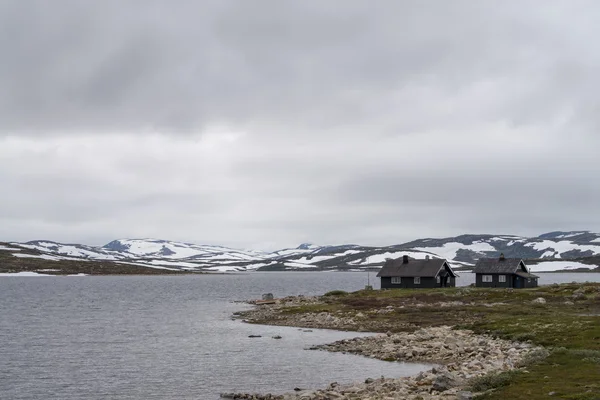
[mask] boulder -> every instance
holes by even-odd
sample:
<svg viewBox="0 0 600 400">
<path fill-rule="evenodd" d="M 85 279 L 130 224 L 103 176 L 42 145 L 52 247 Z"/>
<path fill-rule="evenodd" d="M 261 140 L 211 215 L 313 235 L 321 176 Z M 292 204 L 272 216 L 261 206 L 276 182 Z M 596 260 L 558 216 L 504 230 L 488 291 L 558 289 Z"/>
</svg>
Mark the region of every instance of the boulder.
<svg viewBox="0 0 600 400">
<path fill-rule="evenodd" d="M 437 375 L 434 380 L 432 385 L 432 389 L 436 391 L 441 392 L 445 391 L 457 386 L 458 384 L 457 380 L 450 374 L 445 372 Z"/>
</svg>

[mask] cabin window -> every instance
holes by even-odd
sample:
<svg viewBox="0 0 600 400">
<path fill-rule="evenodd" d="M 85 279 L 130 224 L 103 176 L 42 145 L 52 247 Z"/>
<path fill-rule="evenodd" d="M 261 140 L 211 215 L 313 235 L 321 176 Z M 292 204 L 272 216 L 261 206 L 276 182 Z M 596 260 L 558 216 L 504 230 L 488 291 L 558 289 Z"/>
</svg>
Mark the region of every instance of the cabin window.
<svg viewBox="0 0 600 400">
<path fill-rule="evenodd" d="M 416 285 L 420 284 L 420 277 L 414 277 L 414 284 Z"/>
<path fill-rule="evenodd" d="M 493 278 L 492 275 L 483 275 L 482 278 L 482 282 L 493 282 Z"/>
<path fill-rule="evenodd" d="M 394 284 L 400 284 L 401 282 L 401 277 L 392 277 L 391 279 L 391 283 Z"/>
<path fill-rule="evenodd" d="M 506 282 L 506 275 L 499 275 L 499 282 Z"/>
<path fill-rule="evenodd" d="M 436 280 L 439 285 L 441 283 L 441 279 L 440 276 L 437 276 Z"/>
</svg>

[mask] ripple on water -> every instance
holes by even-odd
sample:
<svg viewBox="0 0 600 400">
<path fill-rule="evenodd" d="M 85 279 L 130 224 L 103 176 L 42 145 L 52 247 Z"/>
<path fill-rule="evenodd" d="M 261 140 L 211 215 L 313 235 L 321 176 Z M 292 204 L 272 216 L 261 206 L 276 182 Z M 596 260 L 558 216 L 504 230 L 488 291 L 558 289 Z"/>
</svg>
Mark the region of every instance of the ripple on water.
<svg viewBox="0 0 600 400">
<path fill-rule="evenodd" d="M 333 381 L 344 382 L 360 381 L 367 377 L 411 375 L 429 366 L 420 364 L 390 363 L 353 355 L 303 350 L 311 346 L 366 334 L 319 330 L 306 331 L 296 328 L 252 325 L 230 320 L 231 313 L 246 307 L 230 301 L 261 297 L 261 293 L 272 292 L 277 296 L 323 293 L 332 289 L 357 290 L 364 286 L 362 274 L 318 273 L 285 273 L 224 276 L 146 277 L 16 278 L 0 278 L 0 343 L 0 392 L 3 398 L 19 399 L 205 399 L 218 398 L 218 393 L 237 391 L 284 392 L 297 387 L 321 387 Z M 261 338 L 247 338 L 252 334 L 261 335 Z M 271 338 L 276 335 L 283 336 L 279 341 Z"/>
</svg>

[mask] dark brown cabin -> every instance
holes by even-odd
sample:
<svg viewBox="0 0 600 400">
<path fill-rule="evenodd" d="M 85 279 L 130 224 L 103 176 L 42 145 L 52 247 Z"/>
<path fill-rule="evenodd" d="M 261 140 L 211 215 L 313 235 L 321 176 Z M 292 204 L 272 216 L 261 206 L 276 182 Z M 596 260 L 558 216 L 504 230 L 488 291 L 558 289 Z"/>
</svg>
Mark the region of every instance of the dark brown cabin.
<svg viewBox="0 0 600 400">
<path fill-rule="evenodd" d="M 445 259 L 429 258 L 419 260 L 411 259 L 406 255 L 401 258 L 387 261 L 377 275 L 381 280 L 381 289 L 400 288 L 426 288 L 449 287 L 454 287 L 456 283 L 454 279 L 458 276 L 452 269 Z"/>
<path fill-rule="evenodd" d="M 505 258 L 502 253 L 499 258 L 485 258 L 479 259 L 473 271 L 476 275 L 476 287 L 522 288 L 532 288 L 538 286 L 538 276 L 531 274 L 529 270 L 522 259 L 514 258 Z"/>
</svg>

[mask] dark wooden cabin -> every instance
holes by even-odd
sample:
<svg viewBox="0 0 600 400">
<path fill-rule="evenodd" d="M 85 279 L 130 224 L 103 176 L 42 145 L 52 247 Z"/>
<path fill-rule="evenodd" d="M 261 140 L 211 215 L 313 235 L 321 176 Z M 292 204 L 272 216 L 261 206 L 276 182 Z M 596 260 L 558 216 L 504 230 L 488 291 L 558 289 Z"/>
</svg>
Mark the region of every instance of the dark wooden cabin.
<svg viewBox="0 0 600 400">
<path fill-rule="evenodd" d="M 531 274 L 529 270 L 522 259 L 514 258 L 505 258 L 502 253 L 499 258 L 485 258 L 479 259 L 473 271 L 476 275 L 476 287 L 522 288 L 532 288 L 538 286 L 538 276 Z"/>
<path fill-rule="evenodd" d="M 400 288 L 426 288 L 449 287 L 454 287 L 456 283 L 454 279 L 458 276 L 452 269 L 445 259 L 429 258 L 419 260 L 411 259 L 406 255 L 401 258 L 387 261 L 377 275 L 381 280 L 381 289 Z"/>
</svg>

